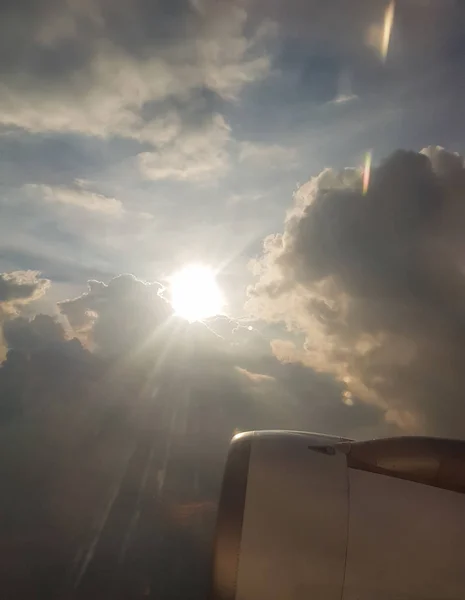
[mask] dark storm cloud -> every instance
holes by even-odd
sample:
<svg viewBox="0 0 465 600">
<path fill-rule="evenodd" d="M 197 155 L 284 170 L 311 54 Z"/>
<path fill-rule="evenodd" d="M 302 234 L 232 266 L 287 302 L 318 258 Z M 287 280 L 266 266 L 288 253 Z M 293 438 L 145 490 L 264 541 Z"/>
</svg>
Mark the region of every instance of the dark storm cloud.
<svg viewBox="0 0 465 600">
<path fill-rule="evenodd" d="M 463 277 L 465 208 L 465 172 L 462 159 L 439 148 L 429 148 L 419 153 L 398 151 L 372 171 L 368 192 L 363 195 L 360 171 L 347 169 L 342 172 L 326 171 L 300 188 L 296 194 L 294 207 L 287 216 L 284 234 L 270 237 L 265 242 L 265 254 L 253 267 L 260 280 L 250 292 L 249 309 L 259 318 L 286 322 L 290 329 L 306 333 L 303 348 L 276 342 L 273 351 L 283 360 L 301 362 L 332 373 L 346 386 L 351 398 L 360 398 L 381 408 L 387 420 L 409 430 L 425 430 L 463 436 L 465 374 L 465 281 Z"/>
</svg>

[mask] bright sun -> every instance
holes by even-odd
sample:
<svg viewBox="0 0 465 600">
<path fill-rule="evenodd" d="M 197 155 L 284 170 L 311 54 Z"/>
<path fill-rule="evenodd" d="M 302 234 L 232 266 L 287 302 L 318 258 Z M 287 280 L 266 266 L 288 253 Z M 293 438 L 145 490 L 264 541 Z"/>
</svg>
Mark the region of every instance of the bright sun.
<svg viewBox="0 0 465 600">
<path fill-rule="evenodd" d="M 211 317 L 220 313 L 224 304 L 221 292 L 216 282 L 214 272 L 207 267 L 199 265 L 191 265 L 174 274 L 170 279 L 171 302 L 176 314 L 190 322 L 199 321 Z"/>
</svg>

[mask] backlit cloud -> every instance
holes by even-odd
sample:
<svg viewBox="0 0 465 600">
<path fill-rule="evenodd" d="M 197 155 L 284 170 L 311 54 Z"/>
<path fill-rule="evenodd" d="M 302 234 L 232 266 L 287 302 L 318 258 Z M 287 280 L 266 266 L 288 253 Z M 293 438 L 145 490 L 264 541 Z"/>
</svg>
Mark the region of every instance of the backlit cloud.
<svg viewBox="0 0 465 600">
<path fill-rule="evenodd" d="M 46 292 L 50 284 L 50 280 L 40 277 L 40 272 L 34 271 L 12 271 L 14 272 L 0 273 L 0 325 L 4 326 L 7 321 L 19 316 L 28 304 L 42 297 Z M 5 348 L 2 342 L 0 345 L 0 354 L 3 359 Z"/>
<path fill-rule="evenodd" d="M 107 284 L 97 281 L 88 281 L 88 291 L 76 298 L 60 302 L 58 306 L 61 313 L 66 316 L 71 326 L 76 332 L 85 334 L 89 345 L 93 345 L 105 354 L 118 354 L 144 345 L 156 332 L 157 328 L 163 324 L 173 312 L 169 304 L 159 295 L 163 288 L 160 284 L 143 282 L 131 275 L 119 275 Z"/>
<path fill-rule="evenodd" d="M 293 208 L 288 213 L 283 234 L 266 238 L 263 257 L 252 265 L 259 282 L 250 290 L 249 309 L 255 316 L 266 320 L 285 323 L 290 330 L 305 334 L 305 343 L 274 342 L 273 349 L 281 360 L 300 362 L 335 375 L 352 395 L 376 406 L 384 413 L 387 422 L 392 422 L 409 431 L 430 431 L 463 436 L 465 352 L 465 281 L 463 273 L 464 244 L 463 240 L 465 177 L 462 158 L 431 146 L 420 153 L 398 151 L 373 170 L 367 193 L 363 195 L 361 170 L 326 171 L 302 186 L 296 194 Z"/>
<path fill-rule="evenodd" d="M 44 294 L 50 284 L 49 280 L 39 277 L 39 273 L 35 271 L 13 271 L 15 272 L 3 273 L 0 274 L 0 302 L 5 303 L 16 304 L 27 303 L 37 299 Z"/>
</svg>

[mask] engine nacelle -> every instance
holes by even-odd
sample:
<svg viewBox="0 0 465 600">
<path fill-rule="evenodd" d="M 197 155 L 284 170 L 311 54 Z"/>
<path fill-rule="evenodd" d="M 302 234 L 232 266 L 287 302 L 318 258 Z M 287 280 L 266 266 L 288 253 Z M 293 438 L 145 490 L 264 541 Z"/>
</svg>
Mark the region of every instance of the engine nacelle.
<svg viewBox="0 0 465 600">
<path fill-rule="evenodd" d="M 335 437 L 299 432 L 262 431 L 239 434 L 233 438 L 226 466 L 218 512 L 213 564 L 212 600 L 448 600 L 465 599 L 465 442 L 434 438 L 406 437 L 357 442 Z"/>
</svg>

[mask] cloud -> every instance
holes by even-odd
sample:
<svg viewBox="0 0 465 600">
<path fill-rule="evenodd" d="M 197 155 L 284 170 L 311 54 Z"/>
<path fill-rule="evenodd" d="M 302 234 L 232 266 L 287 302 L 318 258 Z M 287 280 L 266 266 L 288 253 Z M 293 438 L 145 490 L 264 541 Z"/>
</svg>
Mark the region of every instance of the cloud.
<svg viewBox="0 0 465 600">
<path fill-rule="evenodd" d="M 245 377 L 254 384 L 270 383 L 275 381 L 275 378 L 267 374 L 255 373 L 241 367 L 236 367 L 236 371 Z"/>
<path fill-rule="evenodd" d="M 76 400 L 75 390 L 63 391 L 72 381 L 82 395 L 80 401 L 87 405 L 92 402 L 92 396 L 100 397 L 126 395 L 126 404 L 135 398 L 150 399 L 154 386 L 168 386 L 171 394 L 188 394 L 190 403 L 196 407 L 195 414 L 202 415 L 203 406 L 214 419 L 214 430 L 209 434 L 226 445 L 234 428 L 255 428 L 263 417 L 276 426 L 279 418 L 278 412 L 268 412 L 273 399 L 263 403 L 262 384 L 275 382 L 272 375 L 237 366 L 238 356 L 233 345 L 201 323 L 189 324 L 174 316 L 171 307 L 162 297 L 160 284 L 143 282 L 130 275 L 119 275 L 108 282 L 88 281 L 88 291 L 78 297 L 58 304 L 61 315 L 59 319 L 40 314 L 30 318 L 18 317 L 4 324 L 4 335 L 8 350 L 7 360 L 0 371 L 0 391 L 3 384 L 9 389 L 4 401 L 7 414 L 17 415 L 14 409 L 19 395 L 23 398 L 22 407 L 29 411 L 49 395 L 52 413 L 60 405 L 58 390 Z M 97 376 L 98 389 L 87 388 L 94 381 Z M 84 349 L 79 339 L 94 351 Z M 38 392 L 34 399 L 34 385 Z M 57 363 L 61 371 L 55 372 Z"/>
<path fill-rule="evenodd" d="M 138 155 L 139 163 L 142 174 L 149 179 L 157 180 L 166 179 L 185 181 L 202 181 L 211 177 L 224 175 L 229 167 L 229 155 L 228 148 L 231 132 L 230 128 L 222 116 L 217 114 L 213 116 L 210 123 L 201 130 L 189 132 L 175 138 L 166 143 L 162 144 L 156 152 L 145 152 Z"/>
<path fill-rule="evenodd" d="M 272 144 L 268 145 L 264 144 L 250 142 L 246 141 L 239 144 L 239 161 L 267 168 L 274 166 L 279 166 L 291 169 L 297 165 L 297 153 L 296 149 L 282 146 L 277 144 Z"/>
<path fill-rule="evenodd" d="M 58 306 L 61 313 L 66 316 L 72 328 L 78 333 L 85 334 L 89 345 L 93 345 L 104 354 L 113 355 L 139 348 L 154 340 L 157 331 L 173 313 L 170 305 L 161 297 L 162 287 L 159 283 L 145 283 L 130 275 L 121 275 L 114 278 L 107 284 L 97 281 L 88 281 L 88 291 L 76 298 L 60 302 Z"/>
<path fill-rule="evenodd" d="M 76 556 L 76 568 L 69 572 L 61 557 L 75 556 L 79 547 L 95 548 L 96 506 L 107 516 L 118 488 L 136 501 L 145 494 L 151 506 L 157 492 L 164 506 L 159 466 L 165 464 L 170 447 L 169 482 L 178 473 L 182 484 L 174 487 L 180 504 L 188 506 L 217 502 L 227 449 L 233 432 L 265 428 L 300 428 L 346 434 L 358 432 L 366 434 L 378 425 L 374 411 L 360 403 L 349 408 L 340 402 L 340 387 L 329 377 L 295 364 L 282 364 L 270 355 L 240 353 L 227 339 L 226 318 L 222 318 L 224 336 L 214 334 L 201 323 L 188 324 L 171 317 L 171 311 L 159 294 L 160 285 L 141 281 L 127 274 L 105 282 L 90 281 L 86 293 L 59 305 L 62 314 L 55 319 L 47 315 L 12 319 L 2 325 L 9 352 L 0 369 L 0 423 L 2 427 L 0 465 L 2 473 L 15 475 L 2 494 L 2 513 L 14 545 L 9 548 L 8 568 L 0 574 L 3 584 L 17 588 L 19 580 L 25 582 L 23 595 L 34 595 L 38 580 L 50 590 L 56 590 L 56 570 L 43 567 L 63 564 L 67 588 L 73 586 L 84 593 L 97 582 L 100 592 L 107 586 L 92 575 L 79 579 L 89 561 L 88 551 Z M 170 549 L 198 571 L 199 545 L 186 548 L 185 538 L 179 538 L 179 520 L 164 519 L 164 534 Z M 200 558 L 207 561 L 214 521 L 203 523 L 206 540 Z M 189 596 L 189 582 L 199 580 L 187 570 L 178 597 Z M 101 573 L 101 559 L 96 551 L 88 567 L 91 574 Z M 76 333 L 94 345 L 93 353 L 72 336 Z M 198 519 L 193 515 L 193 538 L 197 540 Z M 124 579 L 131 572 L 130 561 L 125 560 Z M 140 524 L 142 533 L 147 530 L 142 510 Z M 185 473 L 196 474 L 187 487 Z M 174 584 L 169 577 L 160 581 L 165 586 Z M 189 440 L 188 451 L 179 453 Z M 40 565 L 31 574 L 30 565 Z M 242 327 L 244 337 L 251 331 Z"/>
<path fill-rule="evenodd" d="M 229 197 L 227 201 L 230 206 L 246 204 L 252 204 L 258 201 L 263 198 L 264 194 L 261 192 L 255 192 L 251 191 L 246 193 L 232 193 Z"/>
<path fill-rule="evenodd" d="M 175 13 L 157 1 L 151 9 L 144 1 L 109 3 L 95 0 L 80 5 L 70 1 L 58 9 L 52 2 L 41 2 L 34 19 L 19 8 L 11 8 L 12 15 L 2 23 L 21 23 L 15 36 L 9 32 L 2 40 L 12 58 L 19 53 L 24 59 L 3 78 L 0 88 L 0 124 L 15 126 L 30 132 L 73 133 L 103 138 L 118 137 L 133 139 L 157 148 L 149 169 L 158 178 L 165 171 L 168 178 L 176 177 L 179 161 L 188 161 L 187 170 L 199 171 L 192 163 L 194 151 L 205 152 L 199 145 L 204 123 L 199 117 L 196 124 L 186 122 L 191 105 L 195 104 L 200 89 L 216 97 L 218 105 L 237 100 L 244 86 L 267 76 L 271 64 L 265 48 L 266 38 L 263 27 L 246 36 L 247 14 L 239 2 L 208 2 L 201 11 L 189 2 L 182 2 Z M 205 132 L 208 138 L 209 122 L 219 119 L 208 107 L 200 109 L 209 112 Z M 152 166 L 158 156 L 165 152 L 160 168 Z M 197 145 L 196 150 L 185 149 Z M 146 155 L 143 164 L 150 161 Z"/>
<path fill-rule="evenodd" d="M 342 94 L 335 97 L 331 102 L 331 103 L 336 104 L 344 104 L 348 102 L 352 102 L 358 99 L 358 96 L 351 94 L 346 95 Z"/>
<path fill-rule="evenodd" d="M 66 340 L 65 332 L 62 325 L 49 315 L 39 314 L 30 319 L 20 317 L 6 322 L 3 326 L 4 339 L 8 348 L 25 352 L 37 351 L 47 346 L 57 344 Z"/>
<path fill-rule="evenodd" d="M 122 202 L 116 199 L 84 189 L 61 186 L 52 186 L 41 184 L 25 184 L 26 191 L 37 192 L 47 202 L 60 204 L 73 207 L 81 208 L 87 211 L 104 214 L 110 216 L 120 216 L 124 213 Z"/>
<path fill-rule="evenodd" d="M 209 120 L 205 121 L 202 129 L 186 130 L 182 136 L 175 135 L 167 136 L 155 152 L 143 152 L 138 155 L 138 161 L 141 172 L 146 178 L 154 180 L 171 180 L 199 182 L 216 177 L 225 176 L 231 167 L 231 153 L 236 152 L 239 162 L 256 167 L 268 168 L 273 165 L 293 169 L 296 165 L 297 154 L 295 149 L 274 144 L 262 144 L 245 141 L 237 142 L 233 139 L 230 126 L 220 114 L 214 114 Z"/>
<path fill-rule="evenodd" d="M 346 417 L 340 416 L 346 409 L 341 399 L 341 388 L 330 378 L 292 364 L 284 365 L 270 355 L 262 344 L 249 348 L 246 341 L 253 344 L 252 333 L 244 326 L 240 344 L 236 343 L 238 323 L 223 318 L 207 327 L 201 323 L 188 324 L 175 316 L 169 304 L 161 297 L 162 289 L 160 284 L 143 282 L 130 275 L 121 275 L 107 282 L 88 281 L 88 291 L 77 298 L 59 303 L 59 310 L 68 320 L 73 335 L 77 335 L 85 345 L 94 349 L 96 355 L 116 362 L 115 379 L 127 369 L 143 364 L 155 381 L 166 381 L 166 377 L 184 378 L 191 398 L 200 397 L 204 403 L 216 403 L 221 399 L 223 413 L 219 420 L 229 436 L 233 428 L 276 427 L 295 427 L 306 419 L 315 427 L 345 433 L 354 432 L 357 425 L 381 429 L 377 420 L 368 410 L 368 417 L 360 406 Z"/>
<path fill-rule="evenodd" d="M 12 271 L 5 273 L 0 273 L 0 326 L 6 324 L 9 320 L 18 316 L 26 309 L 28 304 L 40 298 L 44 295 L 50 284 L 50 280 L 39 277 L 40 273 L 37 271 Z M 6 349 L 3 340 L 0 335 L 0 354 L 3 359 Z"/>
<path fill-rule="evenodd" d="M 420 153 L 397 151 L 373 171 L 368 192 L 363 195 L 360 169 L 337 171 L 328 169 L 301 187 L 295 195 L 294 205 L 287 215 L 283 234 L 268 237 L 264 244 L 264 255 L 251 265 L 258 281 L 249 291 L 248 310 L 257 317 L 272 322 L 284 322 L 289 330 L 305 334 L 304 344 L 274 343 L 274 349 L 281 359 L 298 361 L 334 375 L 354 397 L 376 406 L 384 413 L 385 419 L 410 431 L 423 431 L 463 436 L 465 352 L 465 281 L 463 272 L 465 209 L 465 173 L 462 157 L 431 146 Z"/>
<path fill-rule="evenodd" d="M 46 435 L 50 442 L 58 435 L 71 435 L 79 420 L 74 408 L 74 422 L 65 419 L 59 427 L 60 411 L 71 402 L 75 407 L 89 405 L 89 400 L 97 393 L 92 388 L 97 380 L 103 376 L 103 365 L 96 356 L 91 355 L 76 338 L 69 339 L 61 323 L 49 315 L 39 314 L 31 318 L 18 317 L 3 322 L 2 334 L 8 351 L 0 369 L 0 422 L 3 424 L 14 419 L 16 424 L 14 444 L 21 444 L 22 418 L 34 416 L 35 422 L 32 428 L 35 435 L 40 434 L 40 430 L 47 422 L 52 426 Z M 34 463 L 38 455 L 29 458 Z"/>
<path fill-rule="evenodd" d="M 0 304 L 18 305 L 28 303 L 41 297 L 45 292 L 50 284 L 49 280 L 39 277 L 39 272 L 35 271 L 15 271 L 7 273 L 0 273 Z"/>
<path fill-rule="evenodd" d="M 305 364 L 306 360 L 305 351 L 299 349 L 294 341 L 279 339 L 272 339 L 270 342 L 270 346 L 274 356 L 284 364 L 299 363 Z"/>
<path fill-rule="evenodd" d="M 249 11 L 253 15 L 265 16 L 279 23 L 283 33 L 294 37 L 301 36 L 320 48 L 326 45 L 332 47 L 333 53 L 340 53 L 346 56 L 360 54 L 364 46 L 374 46 L 377 53 L 381 50 L 386 10 L 389 2 L 385 0 L 355 0 L 349 4 L 339 0 L 329 6 L 317 0 L 308 1 L 292 0 L 286 3 L 276 0 L 252 0 L 249 5 Z M 396 3 L 394 25 L 396 36 L 395 41 L 405 60 L 419 59 L 422 53 L 428 57 L 440 50 L 444 52 L 450 40 L 451 32 L 455 32 L 453 19 L 461 19 L 462 15 L 454 5 L 453 0 L 437 1 L 413 1 Z"/>
<path fill-rule="evenodd" d="M 58 89 L 40 87 L 40 82 L 30 80 L 28 89 L 17 90 L 15 82 L 2 85 L 1 115 L 0 120 L 4 125 L 14 125 L 33 133 L 42 132 L 69 132 L 105 138 L 115 136 L 145 141 L 148 137 L 155 145 L 166 135 L 159 118 L 146 122 L 139 113 L 147 103 L 163 100 L 171 95 L 184 94 L 201 83 L 183 72 L 181 67 L 177 74 L 173 74 L 169 65 L 157 59 L 140 62 L 123 54 L 117 48 L 103 49 L 93 59 L 84 72 L 71 76 L 60 84 Z"/>
</svg>

